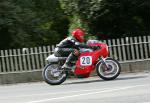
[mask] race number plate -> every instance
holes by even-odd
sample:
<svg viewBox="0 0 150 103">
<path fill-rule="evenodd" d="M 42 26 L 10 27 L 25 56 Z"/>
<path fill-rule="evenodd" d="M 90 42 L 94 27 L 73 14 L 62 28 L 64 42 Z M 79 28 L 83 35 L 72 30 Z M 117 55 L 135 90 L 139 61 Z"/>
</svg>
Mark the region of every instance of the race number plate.
<svg viewBox="0 0 150 103">
<path fill-rule="evenodd" d="M 92 57 L 90 56 L 84 56 L 80 57 L 80 64 L 83 66 L 87 66 L 92 65 Z"/>
</svg>

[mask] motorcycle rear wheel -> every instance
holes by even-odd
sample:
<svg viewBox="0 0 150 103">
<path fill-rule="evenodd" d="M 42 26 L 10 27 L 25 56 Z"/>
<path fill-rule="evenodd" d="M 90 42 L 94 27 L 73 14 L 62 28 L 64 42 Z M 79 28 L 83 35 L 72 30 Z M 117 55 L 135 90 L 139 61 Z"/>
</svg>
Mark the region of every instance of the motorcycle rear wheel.
<svg viewBox="0 0 150 103">
<path fill-rule="evenodd" d="M 106 68 L 106 67 L 101 61 L 97 66 L 96 71 L 98 76 L 104 80 L 113 80 L 118 77 L 121 71 L 121 67 L 119 62 L 116 60 L 112 58 L 106 58 L 105 61 L 106 65 L 107 63 L 108 68 Z"/>
<path fill-rule="evenodd" d="M 60 69 L 61 67 L 57 64 L 49 64 L 46 66 L 45 67 L 42 72 L 44 80 L 45 80 L 45 82 L 51 85 L 58 85 L 64 82 L 66 79 L 68 75 L 68 73 L 67 72 Z"/>
</svg>

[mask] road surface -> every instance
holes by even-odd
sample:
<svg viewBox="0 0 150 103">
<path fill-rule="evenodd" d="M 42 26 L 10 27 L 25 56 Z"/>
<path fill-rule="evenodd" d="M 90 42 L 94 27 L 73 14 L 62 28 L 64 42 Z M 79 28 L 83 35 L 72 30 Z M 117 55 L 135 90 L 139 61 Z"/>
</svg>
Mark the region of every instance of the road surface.
<svg viewBox="0 0 150 103">
<path fill-rule="evenodd" d="M 49 85 L 44 82 L 30 83 L 26 83 L 6 85 L 0 85 L 0 103 L 150 103 L 150 73 L 132 73 L 128 74 L 121 74 L 116 80 L 110 81 L 106 81 L 102 80 L 98 77 L 94 77 L 83 79 L 73 79 L 65 81 L 62 85 L 54 86 Z"/>
</svg>

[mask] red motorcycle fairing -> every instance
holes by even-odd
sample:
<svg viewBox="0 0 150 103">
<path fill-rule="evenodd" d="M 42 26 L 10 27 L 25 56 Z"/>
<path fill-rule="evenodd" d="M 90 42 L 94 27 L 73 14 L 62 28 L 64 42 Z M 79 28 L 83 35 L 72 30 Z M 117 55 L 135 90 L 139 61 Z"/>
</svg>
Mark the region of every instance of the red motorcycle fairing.
<svg viewBox="0 0 150 103">
<path fill-rule="evenodd" d="M 102 57 L 106 58 L 108 55 L 108 48 L 106 44 L 102 43 L 95 43 L 97 44 L 92 44 L 89 46 L 98 46 L 101 48 L 91 52 L 85 52 L 81 53 L 76 63 L 76 66 L 75 71 L 74 73 L 78 76 L 79 74 L 79 76 L 81 75 L 85 77 L 89 77 L 90 74 L 95 67 L 97 63 L 99 58 Z"/>
</svg>

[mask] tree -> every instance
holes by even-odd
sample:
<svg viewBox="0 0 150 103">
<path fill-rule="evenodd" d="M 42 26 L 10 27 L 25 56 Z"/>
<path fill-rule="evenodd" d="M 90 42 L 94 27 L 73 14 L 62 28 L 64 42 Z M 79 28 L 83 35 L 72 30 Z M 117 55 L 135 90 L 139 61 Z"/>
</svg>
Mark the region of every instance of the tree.
<svg viewBox="0 0 150 103">
<path fill-rule="evenodd" d="M 5 49 L 6 48 L 10 47 L 12 45 L 17 44 L 15 43 L 23 40 L 26 41 L 25 39 L 27 38 L 24 38 L 29 36 L 25 35 L 27 34 L 23 32 L 24 31 L 20 29 L 20 26 L 22 26 L 22 25 L 18 26 L 17 23 L 19 22 L 21 25 L 22 21 L 21 16 L 24 14 L 16 15 L 21 12 L 20 8 L 9 1 L 1 1 L 0 6 L 0 33 L 1 35 L 0 40 L 1 38 L 0 43 L 1 41 L 0 46 L 0 47 Z M 19 35 L 21 31 L 22 33 L 22 36 L 21 39 Z"/>
<path fill-rule="evenodd" d="M 81 16 L 79 6 L 84 6 L 82 4 L 84 0 L 83 1 L 79 0 L 59 0 L 62 8 L 64 11 L 66 15 L 68 15 L 70 22 L 69 28 L 69 32 L 70 32 L 74 29 L 79 27 L 80 28 L 84 29 L 89 36 L 90 34 L 87 20 Z"/>
<path fill-rule="evenodd" d="M 150 18 L 148 14 L 147 17 L 146 17 L 146 13 L 150 14 L 149 13 L 149 2 L 148 0 L 144 1 L 146 0 L 60 0 L 61 4 L 62 2 L 62 7 L 68 15 L 79 15 L 82 20 L 87 21 L 89 29 L 92 34 L 97 34 L 98 37 L 101 38 L 101 36 L 112 38 L 128 36 L 134 36 L 134 33 L 140 32 L 149 29 L 147 25 L 150 25 L 149 20 L 145 18 Z M 127 35 L 127 33 L 128 33 L 132 34 L 129 32 L 133 32 L 133 35 Z M 148 8 L 147 9 L 147 10 L 144 9 Z M 146 10 L 145 11 L 145 12 L 142 11 Z M 148 23 L 145 22 L 147 22 L 148 20 Z"/>
<path fill-rule="evenodd" d="M 35 8 L 34 10 L 36 11 L 37 15 L 41 20 L 42 21 L 41 26 L 43 31 L 44 29 L 45 33 L 46 31 L 44 40 L 48 45 L 51 41 L 52 44 L 55 44 L 63 38 L 65 38 L 65 35 L 66 37 L 68 33 L 67 29 L 68 31 L 68 23 L 69 25 L 68 17 L 66 15 L 65 16 L 63 11 L 60 7 L 59 1 L 57 0 L 45 0 L 43 3 L 43 0 L 33 0 L 35 4 Z"/>
<path fill-rule="evenodd" d="M 44 0 L 4 0 L 0 2 L 0 49 L 16 48 L 27 47 L 45 45 L 55 44 L 56 42 L 60 41 L 60 39 L 64 38 L 65 35 L 67 35 L 68 22 L 68 18 L 64 15 L 57 0 L 45 0 L 45 2 L 42 1 Z"/>
</svg>

